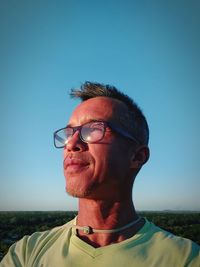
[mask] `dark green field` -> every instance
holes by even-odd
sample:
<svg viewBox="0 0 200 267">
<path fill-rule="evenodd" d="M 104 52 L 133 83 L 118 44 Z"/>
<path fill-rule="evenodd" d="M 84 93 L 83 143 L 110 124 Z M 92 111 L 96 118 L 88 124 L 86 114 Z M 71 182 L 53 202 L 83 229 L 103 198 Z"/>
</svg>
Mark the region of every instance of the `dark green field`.
<svg viewBox="0 0 200 267">
<path fill-rule="evenodd" d="M 65 223 L 75 217 L 77 213 L 76 211 L 71 211 L 67 212 L 61 211 L 55 211 L 50 212 L 0 212 L 0 260 L 4 256 L 8 249 L 10 245 L 20 239 L 25 235 L 30 234 L 37 231 L 43 231 Z M 141 216 L 145 217 L 159 226 L 175 234 L 183 237 L 188 238 L 194 241 L 200 245 L 200 212 L 138 212 Z"/>
</svg>

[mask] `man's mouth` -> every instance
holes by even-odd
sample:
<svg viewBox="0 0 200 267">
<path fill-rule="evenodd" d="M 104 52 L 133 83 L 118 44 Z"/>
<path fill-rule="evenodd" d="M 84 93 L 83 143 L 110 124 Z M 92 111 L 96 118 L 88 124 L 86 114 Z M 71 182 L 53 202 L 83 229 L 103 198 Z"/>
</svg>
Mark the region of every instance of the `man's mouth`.
<svg viewBox="0 0 200 267">
<path fill-rule="evenodd" d="M 81 171 L 86 168 L 88 168 L 89 164 L 90 163 L 77 158 L 66 158 L 64 161 L 64 170 L 68 173 L 80 172 Z"/>
</svg>

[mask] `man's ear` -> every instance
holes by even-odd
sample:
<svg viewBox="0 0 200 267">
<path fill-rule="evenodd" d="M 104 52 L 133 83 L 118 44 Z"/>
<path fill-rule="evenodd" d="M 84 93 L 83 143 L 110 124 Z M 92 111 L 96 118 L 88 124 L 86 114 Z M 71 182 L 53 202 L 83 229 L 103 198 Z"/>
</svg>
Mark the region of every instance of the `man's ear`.
<svg viewBox="0 0 200 267">
<path fill-rule="evenodd" d="M 133 154 L 131 158 L 131 163 L 130 167 L 133 169 L 138 169 L 142 167 L 142 165 L 143 165 L 148 161 L 150 154 L 149 148 L 146 146 L 142 146 L 138 148 Z"/>
</svg>

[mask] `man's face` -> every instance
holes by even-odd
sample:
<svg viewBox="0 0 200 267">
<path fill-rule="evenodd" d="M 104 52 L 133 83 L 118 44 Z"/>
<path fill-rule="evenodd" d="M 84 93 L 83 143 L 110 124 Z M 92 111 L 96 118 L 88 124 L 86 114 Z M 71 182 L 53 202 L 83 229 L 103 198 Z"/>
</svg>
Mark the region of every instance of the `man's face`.
<svg viewBox="0 0 200 267">
<path fill-rule="evenodd" d="M 131 170 L 130 166 L 132 151 L 129 141 L 117 134 L 109 128 L 107 128 L 103 139 L 95 144 L 86 144 L 79 139 L 78 132 L 75 133 L 64 149 L 64 173 L 66 180 L 66 191 L 72 195 L 81 198 L 87 198 L 103 200 L 103 199 L 114 198 L 118 199 L 122 197 L 123 194 L 127 194 L 126 185 L 130 187 L 131 174 Z M 118 120 L 119 116 L 123 116 L 127 110 L 126 106 L 119 101 L 110 98 L 102 97 L 96 97 L 83 102 L 75 109 L 69 121 L 68 125 L 73 127 L 82 125 L 93 120 L 101 120 L 115 123 L 116 125 L 120 127 Z"/>
</svg>

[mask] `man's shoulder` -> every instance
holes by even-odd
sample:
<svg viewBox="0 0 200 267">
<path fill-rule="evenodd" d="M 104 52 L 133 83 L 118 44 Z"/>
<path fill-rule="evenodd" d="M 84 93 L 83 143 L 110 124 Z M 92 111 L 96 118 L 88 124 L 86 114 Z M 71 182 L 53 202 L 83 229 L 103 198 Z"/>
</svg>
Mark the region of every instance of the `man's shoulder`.
<svg viewBox="0 0 200 267">
<path fill-rule="evenodd" d="M 129 263 L 127 266 L 133 266 L 130 264 L 134 263 L 134 266 L 160 266 L 167 267 L 165 266 L 174 267 L 200 267 L 200 248 L 197 244 L 190 240 L 175 235 L 163 229 L 151 222 L 146 219 L 145 223 L 141 229 L 134 235 L 129 239 L 123 241 L 115 246 L 110 246 L 109 250 L 116 249 L 120 259 L 121 258 L 124 258 L 125 261 Z"/>
<path fill-rule="evenodd" d="M 169 258 L 174 256 L 178 261 L 178 257 L 180 257 L 180 261 L 185 259 L 185 263 L 186 262 L 195 258 L 199 260 L 200 262 L 200 246 L 196 243 L 189 239 L 179 236 L 176 235 L 150 222 L 147 222 L 149 226 L 149 233 L 147 233 L 151 245 L 151 249 L 160 254 L 160 255 L 164 255 Z"/>
<path fill-rule="evenodd" d="M 22 264 L 19 266 L 25 266 L 27 262 L 32 261 L 39 255 L 45 254 L 49 249 L 53 247 L 56 242 L 61 243 L 68 238 L 71 234 L 71 227 L 73 223 L 73 219 L 67 223 L 63 225 L 52 228 L 52 229 L 40 232 L 34 232 L 33 234 L 24 236 L 23 238 L 11 246 L 8 252 L 1 262 L 2 266 L 18 266 L 16 262 L 20 262 Z"/>
<path fill-rule="evenodd" d="M 173 233 L 158 226 L 151 222 L 147 221 L 148 225 L 149 225 L 150 235 L 152 235 L 152 238 L 154 238 L 160 242 L 162 241 L 170 244 L 170 245 L 174 244 L 181 245 L 190 245 L 194 244 L 195 245 L 199 248 L 200 248 L 198 244 L 191 240 L 174 234 Z"/>
<path fill-rule="evenodd" d="M 57 226 L 47 230 L 43 231 L 34 232 L 33 234 L 25 236 L 24 238 L 32 242 L 35 240 L 40 241 L 45 240 L 49 240 L 53 238 L 58 238 L 70 230 L 73 223 L 73 220 L 70 221 L 62 225 Z"/>
</svg>

